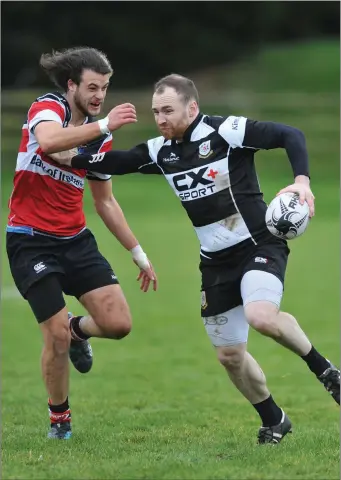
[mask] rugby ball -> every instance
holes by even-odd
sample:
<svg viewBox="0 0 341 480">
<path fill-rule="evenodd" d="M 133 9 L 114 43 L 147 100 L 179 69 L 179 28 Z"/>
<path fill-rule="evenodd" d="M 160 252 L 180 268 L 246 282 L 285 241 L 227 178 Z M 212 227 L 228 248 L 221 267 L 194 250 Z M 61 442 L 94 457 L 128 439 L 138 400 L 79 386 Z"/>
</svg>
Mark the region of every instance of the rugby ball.
<svg viewBox="0 0 341 480">
<path fill-rule="evenodd" d="M 266 225 L 269 231 L 275 236 L 286 240 L 290 240 L 300 236 L 305 232 L 309 222 L 309 208 L 306 200 L 302 206 L 299 201 L 299 194 L 288 192 L 277 196 L 272 200 L 267 209 L 266 214 Z"/>
</svg>

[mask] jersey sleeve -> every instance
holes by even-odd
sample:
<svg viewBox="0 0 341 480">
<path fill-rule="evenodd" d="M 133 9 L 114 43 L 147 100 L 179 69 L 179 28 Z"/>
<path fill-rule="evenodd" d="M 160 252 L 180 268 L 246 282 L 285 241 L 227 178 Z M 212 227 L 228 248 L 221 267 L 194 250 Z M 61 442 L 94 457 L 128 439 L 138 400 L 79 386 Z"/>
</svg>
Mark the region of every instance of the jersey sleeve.
<svg viewBox="0 0 341 480">
<path fill-rule="evenodd" d="M 114 150 L 104 153 L 93 155 L 82 153 L 72 158 L 71 165 L 74 168 L 80 168 L 89 170 L 96 173 L 116 175 L 122 175 L 131 173 L 154 174 L 162 174 L 162 170 L 151 157 L 149 153 L 148 144 L 144 143 L 125 151 Z"/>
<path fill-rule="evenodd" d="M 104 138 L 102 137 L 94 142 L 84 149 L 83 149 L 82 153 L 88 153 L 92 155 L 108 152 L 112 150 L 113 140 L 112 134 L 107 134 Z M 103 181 L 107 181 L 111 179 L 111 175 L 95 172 L 88 170 L 86 174 L 87 180 Z"/>
<path fill-rule="evenodd" d="M 219 135 L 224 138 L 225 141 L 233 148 L 242 148 L 245 134 L 247 119 L 244 117 L 229 116 L 221 123 L 218 129 Z"/>
<path fill-rule="evenodd" d="M 309 161 L 305 138 L 303 132 L 294 127 L 279 123 L 267 121 L 260 121 L 249 119 L 242 117 L 229 116 L 223 121 L 219 127 L 218 132 L 230 146 L 232 148 L 250 148 L 256 151 L 262 149 L 267 150 L 279 148 L 285 149 L 295 177 L 301 175 L 309 177 Z"/>
<path fill-rule="evenodd" d="M 40 122 L 47 121 L 53 121 L 58 123 L 63 126 L 66 117 L 66 113 L 64 105 L 56 100 L 47 99 L 45 100 L 38 100 L 33 103 L 30 108 L 28 114 L 28 129 L 33 133 L 35 128 Z"/>
</svg>

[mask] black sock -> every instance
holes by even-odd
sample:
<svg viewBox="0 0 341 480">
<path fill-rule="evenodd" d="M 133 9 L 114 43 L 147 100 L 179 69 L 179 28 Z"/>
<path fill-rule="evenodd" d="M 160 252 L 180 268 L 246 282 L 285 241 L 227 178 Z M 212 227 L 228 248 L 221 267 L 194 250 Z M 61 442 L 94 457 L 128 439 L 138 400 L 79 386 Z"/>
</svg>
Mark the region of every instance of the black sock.
<svg viewBox="0 0 341 480">
<path fill-rule="evenodd" d="M 51 404 L 50 398 L 48 401 L 48 404 L 50 420 L 51 425 L 57 423 L 71 422 L 71 413 L 68 400 L 68 396 L 66 399 L 62 404 L 56 405 Z"/>
<path fill-rule="evenodd" d="M 62 404 L 56 405 L 51 404 L 50 398 L 48 401 L 48 406 L 50 411 L 54 413 L 63 413 L 70 408 L 69 407 L 68 396 L 65 401 Z"/>
<path fill-rule="evenodd" d="M 78 337 L 82 340 L 86 340 L 90 338 L 91 337 L 87 335 L 81 330 L 80 325 L 80 320 L 84 317 L 82 316 L 72 317 L 70 324 L 70 327 L 71 329 L 75 334 Z"/>
<path fill-rule="evenodd" d="M 274 401 L 271 394 L 267 399 L 263 401 L 253 405 L 260 417 L 262 421 L 262 425 L 266 427 L 269 426 L 273 426 L 277 425 L 281 422 L 282 416 L 282 411 Z"/>
<path fill-rule="evenodd" d="M 312 347 L 310 351 L 307 355 L 301 357 L 307 364 L 309 368 L 316 376 L 320 376 L 324 371 L 330 367 L 330 362 L 318 352 L 317 352 L 313 346 Z"/>
</svg>

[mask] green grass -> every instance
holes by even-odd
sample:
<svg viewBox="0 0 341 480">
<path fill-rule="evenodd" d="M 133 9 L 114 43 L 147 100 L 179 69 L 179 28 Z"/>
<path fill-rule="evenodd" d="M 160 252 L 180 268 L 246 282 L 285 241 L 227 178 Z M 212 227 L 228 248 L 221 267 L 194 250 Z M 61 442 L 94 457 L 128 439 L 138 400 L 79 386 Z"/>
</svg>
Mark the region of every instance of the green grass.
<svg viewBox="0 0 341 480">
<path fill-rule="evenodd" d="M 121 342 L 93 339 L 95 358 L 93 371 L 85 377 L 72 370 L 70 396 L 73 413 L 74 437 L 68 442 L 54 444 L 45 439 L 48 424 L 46 398 L 39 367 L 41 340 L 38 328 L 27 303 L 20 299 L 2 299 L 3 369 L 2 411 L 3 415 L 3 478 L 8 479 L 241 479 L 339 479 L 339 409 L 301 360 L 272 341 L 251 331 L 250 350 L 264 368 L 273 397 L 286 409 L 294 424 L 294 433 L 277 448 L 258 448 L 254 442 L 259 423 L 256 413 L 230 384 L 223 370 L 218 364 L 201 322 L 199 306 L 198 244 L 184 212 L 163 179 L 129 176 L 114 180 L 114 191 L 132 227 L 154 263 L 160 282 L 160 292 L 141 293 L 135 280 L 136 270 L 129 257 L 109 234 L 93 212 L 87 195 L 86 208 L 89 225 L 97 235 L 100 247 L 115 268 L 132 310 L 134 325 L 132 334 Z M 339 356 L 339 222 L 335 211 L 329 209 L 330 202 L 336 204 L 337 188 L 317 184 L 315 193 L 320 203 L 320 211 L 303 237 L 291 243 L 292 252 L 288 270 L 283 308 L 295 314 L 318 349 L 337 363 Z M 264 177 L 264 187 L 269 201 L 280 185 Z M 3 280 L 4 286 L 13 285 L 4 256 Z M 69 306 L 77 313 L 83 312 L 74 299 L 68 299 Z M 8 197 L 10 184 L 6 182 L 2 196 Z"/>
</svg>

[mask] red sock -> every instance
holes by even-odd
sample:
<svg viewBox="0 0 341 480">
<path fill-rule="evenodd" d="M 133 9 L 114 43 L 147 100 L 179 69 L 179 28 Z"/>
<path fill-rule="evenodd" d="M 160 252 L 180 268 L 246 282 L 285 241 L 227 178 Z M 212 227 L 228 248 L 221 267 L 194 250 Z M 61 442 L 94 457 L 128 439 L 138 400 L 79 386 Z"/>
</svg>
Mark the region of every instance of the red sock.
<svg viewBox="0 0 341 480">
<path fill-rule="evenodd" d="M 67 396 L 66 401 L 59 405 L 53 405 L 50 399 L 49 398 L 48 403 L 49 415 L 51 424 L 60 423 L 71 422 L 71 411 L 69 406 L 68 397 Z"/>
</svg>

